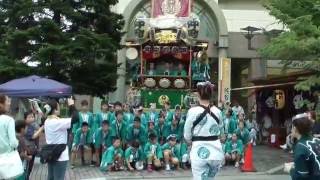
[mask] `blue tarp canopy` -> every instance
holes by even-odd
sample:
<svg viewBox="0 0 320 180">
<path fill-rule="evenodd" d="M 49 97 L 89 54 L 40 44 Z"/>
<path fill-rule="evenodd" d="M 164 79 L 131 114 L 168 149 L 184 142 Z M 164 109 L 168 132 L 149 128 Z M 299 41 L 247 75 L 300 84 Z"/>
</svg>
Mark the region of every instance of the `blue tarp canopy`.
<svg viewBox="0 0 320 180">
<path fill-rule="evenodd" d="M 49 79 L 33 75 L 31 76 L 30 76 L 19 79 L 12 80 L 8 82 L 1 85 L 0 86 L 0 93 L 3 94 L 7 95 L 11 97 L 38 97 L 42 96 L 55 97 L 63 97 L 70 96 L 72 93 L 72 87 L 56 81 L 54 80 Z"/>
</svg>

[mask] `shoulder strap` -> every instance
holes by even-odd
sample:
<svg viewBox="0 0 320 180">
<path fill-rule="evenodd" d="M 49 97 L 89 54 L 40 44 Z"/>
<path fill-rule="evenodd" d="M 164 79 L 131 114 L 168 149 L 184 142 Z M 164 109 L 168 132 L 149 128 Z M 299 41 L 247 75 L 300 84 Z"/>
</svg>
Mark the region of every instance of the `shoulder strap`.
<svg viewBox="0 0 320 180">
<path fill-rule="evenodd" d="M 204 105 L 198 105 L 203 108 L 204 108 L 204 110 L 196 120 L 196 121 L 193 122 L 193 126 L 192 128 L 193 130 L 195 126 L 197 126 L 204 117 L 206 114 L 210 114 L 210 116 L 211 116 L 215 119 L 218 124 L 220 123 L 219 119 L 212 111 L 211 113 L 210 107 L 202 106 Z"/>
</svg>

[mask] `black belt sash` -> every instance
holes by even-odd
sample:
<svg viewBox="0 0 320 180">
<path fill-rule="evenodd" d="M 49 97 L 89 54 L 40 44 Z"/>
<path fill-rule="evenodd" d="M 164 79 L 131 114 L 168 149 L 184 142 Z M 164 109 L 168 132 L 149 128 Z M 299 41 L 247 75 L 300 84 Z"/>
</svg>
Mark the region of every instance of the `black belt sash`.
<svg viewBox="0 0 320 180">
<path fill-rule="evenodd" d="M 192 141 L 215 141 L 219 139 L 219 137 L 217 136 L 193 136 L 192 139 Z"/>
</svg>

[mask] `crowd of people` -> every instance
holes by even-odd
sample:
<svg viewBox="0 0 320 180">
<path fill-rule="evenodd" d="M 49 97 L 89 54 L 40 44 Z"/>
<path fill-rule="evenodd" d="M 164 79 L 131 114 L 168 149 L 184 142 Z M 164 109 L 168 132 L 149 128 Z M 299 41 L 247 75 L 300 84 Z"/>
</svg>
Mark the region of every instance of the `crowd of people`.
<svg viewBox="0 0 320 180">
<path fill-rule="evenodd" d="M 132 171 L 146 169 L 150 171 L 163 169 L 167 170 L 178 169 L 182 168 L 186 169 L 190 168 L 190 154 L 191 144 L 184 139 L 184 127 L 186 120 L 187 114 L 180 105 L 175 105 L 172 111 L 170 102 L 166 102 L 161 110 L 157 111 L 155 103 L 150 104 L 150 108 L 146 112 L 142 106 L 131 107 L 127 104 L 123 104 L 119 102 L 111 103 L 104 101 L 101 104 L 101 112 L 94 114 L 89 111 L 89 101 L 83 100 L 79 109 L 73 116 L 73 124 L 71 125 L 71 121 L 63 121 L 68 124 L 59 125 L 55 124 L 53 120 L 58 118 L 60 110 L 53 111 L 58 108 L 54 101 L 43 107 L 45 119 L 44 123 L 38 124 L 35 119 L 36 111 L 29 111 L 24 114 L 24 120 L 17 120 L 15 123 L 15 130 L 19 146 L 17 147 L 25 167 L 25 171 L 24 178 L 28 179 L 33 167 L 34 160 L 40 149 L 39 142 L 39 138 L 44 131 L 47 144 L 55 144 L 63 143 L 67 144 L 70 155 L 70 161 L 67 152 L 61 153 L 65 155 L 59 158 L 59 165 L 55 165 L 49 166 L 49 175 L 58 176 L 59 172 L 64 172 L 60 167 L 66 167 L 69 161 L 71 168 L 83 165 L 97 166 L 103 171 L 108 171 L 127 170 Z M 244 109 L 237 103 L 232 107 L 224 109 L 219 117 L 222 123 L 218 126 L 220 131 L 219 135 L 225 155 L 225 164 L 234 163 L 234 167 L 238 167 L 242 159 L 245 146 L 252 141 L 254 143 L 257 129 L 255 119 L 245 120 Z M 55 133 L 60 125 L 63 131 L 69 129 L 61 135 Z M 67 143 L 65 136 L 68 131 Z M 58 170 L 53 170 L 55 166 Z"/>
<path fill-rule="evenodd" d="M 29 179 L 36 155 L 40 155 L 41 162 L 48 163 L 48 180 L 63 179 L 69 162 L 72 168 L 82 165 L 98 166 L 102 171 L 115 171 L 126 170 L 133 171 L 146 169 L 150 172 L 161 169 L 170 170 L 183 168 L 188 170 L 191 166 L 194 177 L 213 177 L 223 165 L 233 164 L 237 168 L 243 161 L 244 151 L 249 143 L 255 144 L 259 130 L 253 110 L 246 120 L 243 108 L 236 101 L 230 106 L 220 109 L 211 104 L 209 100 L 213 92 L 212 84 L 208 83 L 203 85 L 198 85 L 199 104 L 192 107 L 185 113 L 179 104 L 171 110 L 170 102 L 166 102 L 161 110 L 157 111 L 155 102 L 151 104 L 147 113 L 142 106 L 131 107 L 127 104 L 101 102 L 101 112 L 94 114 L 89 111 L 88 101 L 82 100 L 80 109 L 76 110 L 73 99 L 68 99 L 71 118 L 60 118 L 60 107 L 58 101 L 53 99 L 48 101 L 44 107 L 43 120 L 39 125 L 35 119 L 36 111 L 29 111 L 24 114 L 24 120 L 15 120 L 7 115 L 10 108 L 10 98 L 0 94 L 0 128 L 5 131 L 0 131 L 0 155 L 17 150 L 23 163 L 24 174 L 16 179 Z M 305 164 L 315 163 L 311 169 L 317 168 L 319 148 L 319 139 L 313 139 L 311 135 L 312 128 L 318 127 L 315 123 L 316 116 L 313 112 L 295 116 L 292 120 L 291 136 L 296 139 L 294 150 L 305 154 L 294 153 L 294 158 L 300 158 Z M 285 165 L 292 176 L 306 176 L 297 169 L 308 168 L 291 164 Z M 46 145 L 42 145 L 40 153 L 39 139 L 44 131 Z M 302 155 L 308 155 L 307 159 L 303 159 Z M 314 153 L 306 154 L 310 151 Z M 301 146 L 296 144 L 300 142 Z"/>
</svg>

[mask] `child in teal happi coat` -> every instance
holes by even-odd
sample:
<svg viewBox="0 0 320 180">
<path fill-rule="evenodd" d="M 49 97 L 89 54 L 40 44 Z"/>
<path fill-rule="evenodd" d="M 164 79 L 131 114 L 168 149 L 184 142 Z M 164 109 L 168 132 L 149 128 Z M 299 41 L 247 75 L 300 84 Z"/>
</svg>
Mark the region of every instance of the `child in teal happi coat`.
<svg viewBox="0 0 320 180">
<path fill-rule="evenodd" d="M 155 126 L 155 130 L 158 132 L 156 133 L 158 140 L 159 144 L 162 145 L 166 142 L 166 130 L 168 127 L 166 126 L 171 126 L 166 123 L 165 122 L 165 115 L 161 114 L 160 114 L 158 122 Z"/>
<path fill-rule="evenodd" d="M 122 170 L 124 169 L 123 165 L 123 161 L 124 155 L 121 145 L 121 141 L 119 137 L 115 137 L 113 141 L 113 145 L 108 148 L 103 154 L 100 166 L 100 170 L 105 171 L 117 171 Z"/>
<path fill-rule="evenodd" d="M 144 128 L 141 124 L 141 121 L 139 117 L 135 117 L 134 122 L 133 124 L 128 127 L 126 134 L 126 139 L 128 143 L 130 143 L 136 140 L 138 140 L 142 147 L 144 147 L 144 146 L 147 141 L 147 133 L 145 127 Z"/>
<path fill-rule="evenodd" d="M 95 121 L 96 129 L 100 128 L 102 124 L 103 121 L 108 121 L 109 125 L 113 122 L 111 121 L 110 116 L 110 112 L 108 110 L 108 103 L 106 101 L 102 101 L 101 104 L 101 112 L 97 113 L 96 116 Z"/>
<path fill-rule="evenodd" d="M 242 142 L 244 146 L 245 146 L 250 143 L 250 134 L 248 130 L 248 129 L 245 128 L 244 121 L 239 121 L 238 128 L 235 132 L 238 137 L 238 140 L 239 138 Z"/>
<path fill-rule="evenodd" d="M 181 153 L 179 144 L 177 144 L 177 139 L 176 135 L 172 134 L 173 135 L 169 135 L 167 139 L 167 143 L 165 143 L 162 147 L 163 154 L 166 168 L 167 171 L 170 171 L 172 166 L 179 170 L 180 166 Z"/>
<path fill-rule="evenodd" d="M 124 122 L 123 117 L 123 113 L 122 111 L 118 111 L 114 114 L 116 114 L 116 120 L 113 121 L 111 125 L 112 133 L 113 133 L 113 137 L 119 137 L 121 141 L 123 147 L 125 148 L 126 144 L 126 140 L 127 128 L 128 128 L 126 122 Z"/>
<path fill-rule="evenodd" d="M 72 145 L 71 164 L 73 167 L 76 159 L 76 155 L 79 154 L 80 154 L 81 162 L 83 166 L 85 163 L 85 158 L 84 154 L 89 152 L 92 153 L 92 148 L 91 148 L 93 140 L 92 139 L 93 136 L 91 131 L 87 122 L 83 122 L 81 126 L 82 127 L 78 129 L 74 137 L 74 140 Z M 92 159 L 91 160 L 92 162 Z"/>
<path fill-rule="evenodd" d="M 143 168 L 143 162 L 145 158 L 145 156 L 141 146 L 140 145 L 139 141 L 135 140 L 134 140 L 128 148 L 126 149 L 125 154 L 125 161 L 126 167 L 127 167 L 129 171 L 140 170 L 144 169 Z"/>
<path fill-rule="evenodd" d="M 94 144 L 96 152 L 95 151 L 96 157 L 96 164 L 97 166 L 100 165 L 100 159 L 102 158 L 102 154 L 104 153 L 106 149 L 112 145 L 113 137 L 112 129 L 110 128 L 109 121 L 105 120 L 103 121 L 102 122 L 102 127 L 101 127 L 96 131 L 94 135 L 95 139 Z"/>
<path fill-rule="evenodd" d="M 79 113 L 79 122 L 73 125 L 72 130 L 73 135 L 75 135 L 75 134 L 79 128 L 81 128 L 82 123 L 84 122 L 88 123 L 89 128 L 92 130 L 94 130 L 95 123 L 93 114 L 90 111 L 89 113 L 89 108 L 88 106 L 89 104 L 87 100 L 83 100 L 82 102 L 81 100 L 81 111 Z"/>
<path fill-rule="evenodd" d="M 158 169 L 161 168 L 161 160 L 163 157 L 162 149 L 160 145 L 157 141 L 157 136 L 154 134 L 149 134 L 149 142 L 145 145 L 144 150 L 145 155 L 147 159 L 147 165 L 148 163 L 147 170 L 150 172 L 154 170 L 154 169 Z"/>
</svg>

